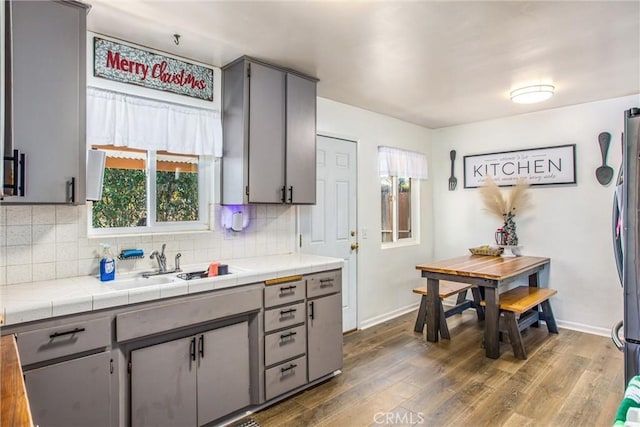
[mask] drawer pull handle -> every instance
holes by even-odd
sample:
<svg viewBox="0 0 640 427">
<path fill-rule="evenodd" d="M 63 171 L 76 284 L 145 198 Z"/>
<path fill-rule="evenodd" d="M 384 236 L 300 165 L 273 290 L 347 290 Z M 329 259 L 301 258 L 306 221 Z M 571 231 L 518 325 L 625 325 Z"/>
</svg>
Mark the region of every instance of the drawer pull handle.
<svg viewBox="0 0 640 427">
<path fill-rule="evenodd" d="M 331 286 L 333 285 L 334 278 L 327 278 L 325 279 L 320 279 L 320 287 Z"/>
<path fill-rule="evenodd" d="M 291 315 L 297 311 L 297 309 L 293 308 L 286 310 L 281 310 L 280 313 L 281 316 Z"/>
<path fill-rule="evenodd" d="M 285 372 L 293 370 L 296 366 L 297 368 L 297 364 L 290 364 L 289 366 L 285 368 L 281 368 L 281 373 L 285 373 Z"/>
<path fill-rule="evenodd" d="M 51 339 L 62 336 L 75 334 L 81 332 L 85 331 L 85 328 L 75 328 L 75 329 L 63 332 L 56 332 L 50 335 L 50 339 Z"/>
<path fill-rule="evenodd" d="M 198 348 L 200 358 L 203 359 L 204 357 L 204 335 L 202 335 L 199 337 L 199 341 L 198 345 L 199 349 Z"/>
<path fill-rule="evenodd" d="M 298 333 L 293 331 L 286 334 L 281 334 L 280 336 L 281 340 L 286 340 L 284 339 L 290 338 L 296 335 Z"/>
<path fill-rule="evenodd" d="M 293 290 L 295 290 L 297 286 L 295 285 L 289 285 L 291 286 L 281 287 L 280 289 L 280 293 L 282 294 L 291 292 L 292 294 Z"/>
</svg>

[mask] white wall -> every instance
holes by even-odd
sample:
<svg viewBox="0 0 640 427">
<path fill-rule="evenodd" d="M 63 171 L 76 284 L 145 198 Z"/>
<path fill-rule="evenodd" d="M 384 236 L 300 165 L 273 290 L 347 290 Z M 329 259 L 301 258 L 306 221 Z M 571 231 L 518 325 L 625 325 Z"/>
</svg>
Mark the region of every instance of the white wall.
<svg viewBox="0 0 640 427">
<path fill-rule="evenodd" d="M 419 300 L 410 290 L 421 283 L 420 275 L 415 266 L 432 258 L 433 247 L 432 191 L 432 180 L 421 181 L 421 221 L 420 244 L 381 250 L 381 237 L 380 187 L 378 173 L 377 146 L 384 145 L 425 153 L 429 159 L 429 166 L 432 167 L 431 154 L 431 130 L 368 111 L 318 97 L 317 131 L 358 141 L 358 223 L 360 248 L 358 255 L 358 327 L 365 327 L 414 308 Z M 363 239 L 363 230 L 366 230 L 367 239 Z"/>
<path fill-rule="evenodd" d="M 633 106 L 640 106 L 640 95 L 620 98 L 435 130 L 433 134 L 433 180 L 435 258 L 444 258 L 465 253 L 470 246 L 494 243 L 494 231 L 502 224 L 483 210 L 477 189 L 463 189 L 462 159 L 464 155 L 566 144 L 576 144 L 577 185 L 542 186 L 530 188 L 533 208 L 516 219 L 518 234 L 525 255 L 551 257 L 551 264 L 548 276 L 548 286 L 559 291 L 552 301 L 555 317 L 562 326 L 603 334 L 607 334 L 614 323 L 622 319 L 622 292 L 615 265 L 611 235 L 612 199 L 621 158 L 621 135 L 623 128 L 623 111 Z M 595 170 L 601 163 L 598 134 L 604 131 L 611 132 L 612 140 L 607 163 L 614 168 L 616 173 L 611 183 L 605 187 L 596 182 Z M 447 191 L 447 180 L 450 173 L 449 152 L 452 148 L 457 151 L 456 174 L 460 183 L 456 191 Z"/>
</svg>

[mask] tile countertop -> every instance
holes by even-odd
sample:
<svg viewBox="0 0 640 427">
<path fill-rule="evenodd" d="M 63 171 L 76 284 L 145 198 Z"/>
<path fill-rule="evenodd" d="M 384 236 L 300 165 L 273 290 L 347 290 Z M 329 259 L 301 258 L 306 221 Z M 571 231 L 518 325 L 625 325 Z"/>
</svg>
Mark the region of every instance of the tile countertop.
<svg viewBox="0 0 640 427">
<path fill-rule="evenodd" d="M 96 276 L 84 276 L 62 279 L 0 286 L 0 318 L 4 317 L 4 326 L 9 325 L 119 306 L 177 296 L 209 291 L 268 280 L 293 275 L 314 273 L 343 267 L 343 259 L 296 253 L 285 255 L 277 255 L 238 259 L 220 260 L 221 264 L 228 264 L 231 274 L 220 276 L 186 281 L 178 279 L 170 283 L 156 284 L 140 286 L 134 285 L 119 289 L 113 289 L 118 280 L 139 277 L 139 273 L 116 276 L 116 282 L 100 282 Z M 184 265 L 183 272 L 202 271 L 206 269 L 206 264 Z"/>
</svg>

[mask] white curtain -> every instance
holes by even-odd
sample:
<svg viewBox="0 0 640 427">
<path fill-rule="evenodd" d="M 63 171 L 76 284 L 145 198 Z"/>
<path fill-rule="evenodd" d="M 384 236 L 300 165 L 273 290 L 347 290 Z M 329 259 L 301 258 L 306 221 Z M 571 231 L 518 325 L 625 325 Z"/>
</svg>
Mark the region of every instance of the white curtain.
<svg viewBox="0 0 640 427">
<path fill-rule="evenodd" d="M 381 176 L 393 176 L 406 178 L 423 179 L 428 179 L 427 166 L 427 156 L 421 153 L 384 146 L 378 146 L 379 172 Z"/>
<path fill-rule="evenodd" d="M 173 153 L 222 156 L 222 131 L 220 113 L 217 111 L 178 105 L 90 87 L 87 91 L 87 145 L 113 145 L 148 150 L 165 150 Z"/>
</svg>

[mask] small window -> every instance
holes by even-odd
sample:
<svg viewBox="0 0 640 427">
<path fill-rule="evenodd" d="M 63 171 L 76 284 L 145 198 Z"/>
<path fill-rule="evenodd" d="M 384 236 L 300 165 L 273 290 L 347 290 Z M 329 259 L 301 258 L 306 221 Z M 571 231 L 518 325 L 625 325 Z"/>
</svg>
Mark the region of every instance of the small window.
<svg viewBox="0 0 640 427">
<path fill-rule="evenodd" d="M 94 232 L 105 230 L 112 232 L 127 232 L 180 230 L 195 230 L 208 228 L 206 211 L 209 200 L 208 171 L 212 158 L 208 156 L 178 154 L 165 151 L 149 151 L 109 145 L 92 147 L 106 152 L 106 159 L 102 201 L 92 203 L 91 216 L 91 227 Z"/>
<path fill-rule="evenodd" d="M 414 238 L 414 220 L 417 216 L 414 211 L 417 204 L 414 200 L 416 196 L 419 181 L 401 177 L 381 177 L 381 238 L 383 243 L 389 243 L 410 240 Z"/>
</svg>

